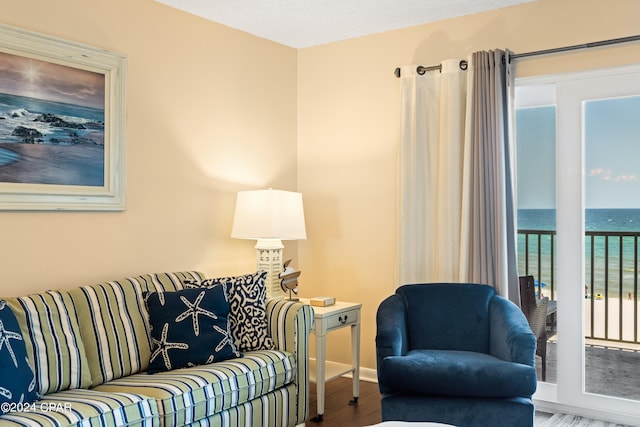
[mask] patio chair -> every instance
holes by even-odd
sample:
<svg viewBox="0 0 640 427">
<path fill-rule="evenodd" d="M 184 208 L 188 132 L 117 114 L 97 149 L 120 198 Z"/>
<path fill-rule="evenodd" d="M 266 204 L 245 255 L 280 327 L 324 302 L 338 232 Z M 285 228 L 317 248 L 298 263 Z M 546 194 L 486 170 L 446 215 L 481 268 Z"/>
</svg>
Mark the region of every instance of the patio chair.
<svg viewBox="0 0 640 427">
<path fill-rule="evenodd" d="M 514 427 L 534 427 L 534 408 L 531 399 L 537 385 L 535 367 L 535 339 L 524 315 L 518 306 L 498 295 L 493 287 L 477 284 L 436 283 L 404 285 L 379 305 L 376 318 L 377 324 L 376 347 L 378 383 L 382 396 L 381 406 L 382 421 L 436 422 L 465 427 L 507 426 Z"/>
<path fill-rule="evenodd" d="M 536 355 L 541 357 L 541 373 L 542 381 L 546 381 L 546 364 L 547 330 L 546 326 L 548 313 L 549 299 L 545 297 L 541 299 L 537 299 L 535 293 L 535 278 L 531 276 L 523 276 L 519 277 L 520 294 L 520 302 L 521 308 L 536 338 Z"/>
</svg>

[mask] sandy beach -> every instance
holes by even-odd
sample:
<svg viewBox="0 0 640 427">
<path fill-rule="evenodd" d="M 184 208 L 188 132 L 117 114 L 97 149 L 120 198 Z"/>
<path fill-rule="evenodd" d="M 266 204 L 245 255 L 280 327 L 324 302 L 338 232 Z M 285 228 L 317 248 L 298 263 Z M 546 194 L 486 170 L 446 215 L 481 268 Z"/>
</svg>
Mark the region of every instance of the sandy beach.
<svg viewBox="0 0 640 427">
<path fill-rule="evenodd" d="M 102 145 L 79 144 L 72 145 L 0 143 L 0 149 L 11 151 L 20 156 L 19 160 L 0 167 L 0 183 L 24 183 L 95 186 L 103 186 L 104 180 L 104 151 Z"/>
<path fill-rule="evenodd" d="M 608 298 L 607 302 L 603 297 L 601 300 L 593 299 L 594 327 L 594 337 L 599 338 L 605 338 L 605 312 L 607 312 L 608 318 L 607 333 L 608 331 L 608 338 L 613 340 L 620 339 L 630 341 L 634 341 L 634 300 L 623 299 L 621 302 L 619 298 Z M 584 317 L 585 335 L 589 335 L 591 330 L 591 299 L 584 299 Z M 622 308 L 622 336 L 620 336 L 620 311 Z M 640 318 L 638 324 L 640 333 Z M 638 306 L 640 310 L 640 302 Z"/>
</svg>

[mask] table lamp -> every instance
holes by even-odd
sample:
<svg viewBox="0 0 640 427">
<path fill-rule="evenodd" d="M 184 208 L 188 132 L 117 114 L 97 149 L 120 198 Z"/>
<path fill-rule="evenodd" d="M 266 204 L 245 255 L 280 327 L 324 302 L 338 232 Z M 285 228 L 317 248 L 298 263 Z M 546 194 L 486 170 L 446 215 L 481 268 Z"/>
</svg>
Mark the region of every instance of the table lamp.
<svg viewBox="0 0 640 427">
<path fill-rule="evenodd" d="M 236 207 L 231 234 L 231 238 L 250 239 L 258 240 L 255 247 L 256 251 L 257 270 L 267 271 L 266 285 L 268 298 L 282 297 L 286 296 L 280 285 L 281 281 L 280 274 L 283 270 L 283 247 L 282 240 L 299 240 L 306 239 L 306 233 L 302 197 L 301 193 L 269 189 L 267 190 L 241 191 L 237 195 Z"/>
</svg>

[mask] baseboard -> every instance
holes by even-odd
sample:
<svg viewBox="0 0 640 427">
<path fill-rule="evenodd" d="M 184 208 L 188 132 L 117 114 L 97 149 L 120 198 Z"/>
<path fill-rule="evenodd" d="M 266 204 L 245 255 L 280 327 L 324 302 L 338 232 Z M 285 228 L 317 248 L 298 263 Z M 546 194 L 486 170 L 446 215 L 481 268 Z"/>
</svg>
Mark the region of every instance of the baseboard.
<svg viewBox="0 0 640 427">
<path fill-rule="evenodd" d="M 363 381 L 372 382 L 377 383 L 377 370 L 375 369 L 360 367 L 360 380 Z M 349 373 L 342 375 L 343 377 L 352 378 L 352 373 Z M 328 364 L 332 363 L 337 364 L 336 362 L 327 361 L 326 363 Z M 315 358 L 312 357 L 308 359 L 315 362 Z"/>
<path fill-rule="evenodd" d="M 377 383 L 377 370 L 369 368 L 362 368 L 361 366 L 360 371 L 360 380 L 370 382 Z M 350 373 L 347 377 L 351 377 Z"/>
</svg>

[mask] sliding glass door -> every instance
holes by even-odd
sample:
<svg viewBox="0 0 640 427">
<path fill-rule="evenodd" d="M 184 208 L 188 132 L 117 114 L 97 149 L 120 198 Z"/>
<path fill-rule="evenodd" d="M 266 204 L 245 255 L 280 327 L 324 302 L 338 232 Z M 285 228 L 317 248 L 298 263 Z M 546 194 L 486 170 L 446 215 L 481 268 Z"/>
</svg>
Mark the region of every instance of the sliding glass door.
<svg viewBox="0 0 640 427">
<path fill-rule="evenodd" d="M 638 331 L 638 255 L 640 232 L 640 95 L 585 98 L 582 104 L 584 159 L 585 205 L 585 296 L 584 318 L 585 348 L 585 391 L 610 396 L 640 400 L 640 382 L 637 371 L 640 360 L 640 349 Z"/>
<path fill-rule="evenodd" d="M 517 93 L 518 108 L 516 110 L 516 118 L 518 205 L 518 271 L 521 276 L 534 275 L 536 297 L 541 298 L 549 298 L 549 303 L 552 308 L 557 306 L 556 221 L 556 121 L 555 86 L 551 85 L 544 86 L 533 85 L 518 88 Z M 557 372 L 556 356 L 557 346 L 556 320 L 551 308 L 547 320 L 546 339 L 539 340 L 538 356 L 536 360 L 538 380 L 556 384 Z"/>
<path fill-rule="evenodd" d="M 536 399 L 583 408 L 587 414 L 593 411 L 619 416 L 623 412 L 636 421 L 640 415 L 640 382 L 636 373 L 640 363 L 639 309 L 640 189 L 640 67 L 517 80 L 516 90 L 516 128 L 518 160 L 519 267 L 521 275 L 532 274 L 537 277 L 539 296 L 551 298 L 557 305 L 557 315 L 548 319 L 547 379 L 540 384 Z"/>
</svg>

